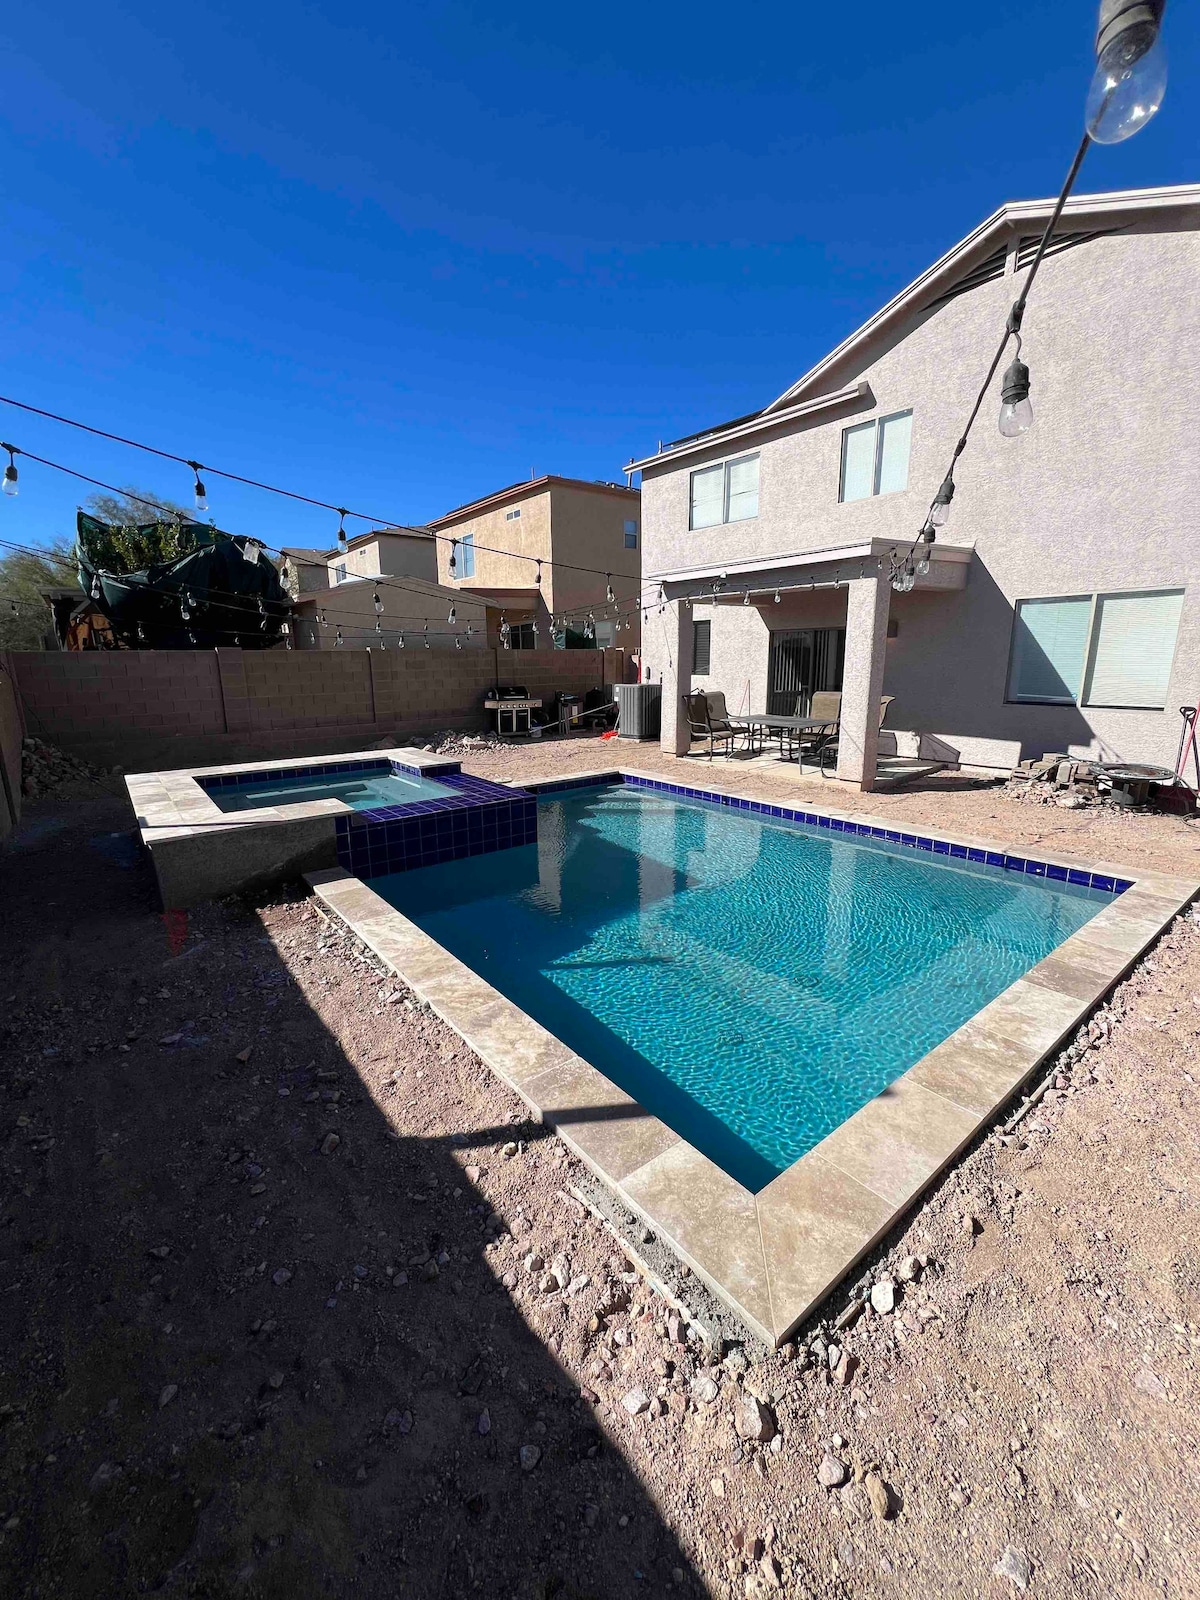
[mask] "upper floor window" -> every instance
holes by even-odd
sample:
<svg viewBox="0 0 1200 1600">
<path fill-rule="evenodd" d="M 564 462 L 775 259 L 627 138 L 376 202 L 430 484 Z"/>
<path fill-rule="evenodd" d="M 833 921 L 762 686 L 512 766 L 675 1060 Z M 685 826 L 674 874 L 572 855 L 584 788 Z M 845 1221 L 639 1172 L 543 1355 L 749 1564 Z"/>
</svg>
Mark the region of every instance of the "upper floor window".
<svg viewBox="0 0 1200 1600">
<path fill-rule="evenodd" d="M 334 568 L 335 576 L 335 583 L 341 583 L 347 580 L 347 563 L 340 563 Z"/>
<path fill-rule="evenodd" d="M 473 533 L 463 536 L 460 542 L 458 563 L 459 569 L 459 575 L 463 578 L 472 578 L 475 574 L 475 553 L 473 541 Z"/>
<path fill-rule="evenodd" d="M 839 499 L 848 502 L 905 489 L 907 485 L 912 419 L 912 411 L 905 411 L 846 428 L 842 435 L 841 477 Z"/>
<path fill-rule="evenodd" d="M 504 519 L 508 521 L 520 520 L 521 516 L 521 508 L 517 508 L 507 511 Z"/>
<path fill-rule="evenodd" d="M 758 513 L 759 483 L 759 456 L 755 454 L 701 469 L 692 473 L 690 480 L 690 528 L 695 530 L 756 517 Z"/>
<path fill-rule="evenodd" d="M 624 548 L 629 549 L 638 549 L 638 526 L 635 520 L 625 519 L 624 524 Z"/>
<path fill-rule="evenodd" d="M 1010 702 L 1072 704 L 1093 707 L 1160 709 L 1165 708 L 1182 606 L 1182 589 L 1136 593 L 1073 596 L 1018 601 L 1014 621 L 1007 697 Z"/>
</svg>

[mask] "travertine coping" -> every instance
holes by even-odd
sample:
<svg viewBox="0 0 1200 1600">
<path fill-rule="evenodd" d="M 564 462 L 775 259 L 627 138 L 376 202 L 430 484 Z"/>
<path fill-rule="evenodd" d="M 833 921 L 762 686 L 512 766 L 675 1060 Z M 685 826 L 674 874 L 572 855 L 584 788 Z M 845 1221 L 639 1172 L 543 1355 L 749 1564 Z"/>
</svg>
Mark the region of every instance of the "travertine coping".
<svg viewBox="0 0 1200 1600">
<path fill-rule="evenodd" d="M 1055 864 L 1113 875 L 1133 884 L 1045 958 L 757 1194 L 743 1187 L 355 877 L 337 869 L 308 874 L 316 895 L 460 1035 L 495 1072 L 765 1341 L 775 1346 L 785 1340 L 1083 1019 L 1200 890 L 1193 880 L 1062 857 Z M 523 783 L 526 789 L 604 778 L 654 777 L 623 768 Z M 921 836 L 998 851 L 996 844 L 922 830 Z M 805 805 L 804 809 L 861 823 L 877 819 Z"/>
<path fill-rule="evenodd" d="M 304 756 L 126 775 L 125 782 L 145 844 L 152 846 L 161 841 L 212 832 L 217 829 L 254 829 L 275 824 L 351 813 L 354 809 L 337 798 L 311 800 L 235 812 L 223 811 L 199 782 L 200 778 L 340 765 L 351 761 L 396 761 L 406 766 L 430 772 L 441 769 L 458 772 L 460 761 L 417 749 L 402 747 L 389 749 L 357 751 L 325 756 Z"/>
</svg>

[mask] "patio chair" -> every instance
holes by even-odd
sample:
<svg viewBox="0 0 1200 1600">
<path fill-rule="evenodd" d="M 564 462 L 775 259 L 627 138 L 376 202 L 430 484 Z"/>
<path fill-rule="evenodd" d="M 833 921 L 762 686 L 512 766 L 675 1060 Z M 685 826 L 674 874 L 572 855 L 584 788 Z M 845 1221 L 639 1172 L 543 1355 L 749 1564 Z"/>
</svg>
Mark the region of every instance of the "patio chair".
<svg viewBox="0 0 1200 1600">
<path fill-rule="evenodd" d="M 838 754 L 838 745 L 840 726 L 835 730 L 831 739 L 820 747 L 820 765 L 822 778 L 830 777 L 830 768 L 836 770 Z M 881 697 L 879 704 L 878 728 L 882 729 L 887 712 L 895 697 L 889 695 Z M 836 698 L 840 709 L 840 694 L 828 698 Z M 814 695 L 814 702 L 820 697 Z"/>
<path fill-rule="evenodd" d="M 816 691 L 810 697 L 803 691 L 797 698 L 796 715 L 820 720 L 824 725 L 820 728 L 788 736 L 788 754 L 795 750 L 801 765 L 805 755 L 819 756 L 823 749 L 831 742 L 836 743 L 840 713 L 841 693 L 834 691 Z M 803 709 L 806 698 L 810 701 L 808 709 Z"/>
<path fill-rule="evenodd" d="M 704 690 L 708 702 L 710 723 L 716 728 L 723 729 L 732 728 L 735 732 L 745 734 L 748 742 L 753 728 L 744 718 L 729 715 L 724 692 L 717 690 Z"/>
<path fill-rule="evenodd" d="M 692 741 L 707 742 L 710 762 L 717 744 L 725 744 L 726 759 L 730 756 L 732 743 L 738 732 L 729 722 L 720 723 L 712 718 L 708 696 L 702 691 L 696 691 L 682 697 Z"/>
</svg>

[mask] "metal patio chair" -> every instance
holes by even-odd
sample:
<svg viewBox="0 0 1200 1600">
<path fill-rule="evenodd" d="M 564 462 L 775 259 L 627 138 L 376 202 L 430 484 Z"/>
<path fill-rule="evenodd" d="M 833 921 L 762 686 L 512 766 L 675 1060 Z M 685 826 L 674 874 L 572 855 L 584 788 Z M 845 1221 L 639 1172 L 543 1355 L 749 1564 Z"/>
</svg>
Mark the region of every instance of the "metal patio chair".
<svg viewBox="0 0 1200 1600">
<path fill-rule="evenodd" d="M 714 720 L 711 713 L 708 695 L 703 691 L 695 691 L 682 697 L 692 741 L 707 742 L 710 762 L 717 745 L 724 743 L 726 759 L 730 757 L 732 744 L 739 731 L 726 721 L 723 725 Z"/>
</svg>

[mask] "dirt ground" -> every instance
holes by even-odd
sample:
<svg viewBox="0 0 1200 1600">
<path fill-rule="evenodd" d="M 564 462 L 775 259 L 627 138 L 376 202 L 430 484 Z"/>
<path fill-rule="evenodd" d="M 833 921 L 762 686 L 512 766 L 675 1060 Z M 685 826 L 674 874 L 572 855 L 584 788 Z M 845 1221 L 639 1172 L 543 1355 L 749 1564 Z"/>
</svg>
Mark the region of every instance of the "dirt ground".
<svg viewBox="0 0 1200 1600">
<path fill-rule="evenodd" d="M 11 1596 L 379 1596 L 616 1597 L 645 1594 L 833 1596 L 1196 1596 L 1200 1246 L 1195 1190 L 1200 1123 L 1200 920 L 1182 917 L 1089 1026 L 1053 1094 L 1008 1137 L 982 1138 L 789 1352 L 708 1351 L 670 1318 L 605 1230 L 569 1197 L 581 1169 L 452 1034 L 292 887 L 257 905 L 229 901 L 177 919 L 159 914 L 126 806 L 110 782 L 30 804 L 21 830 L 0 854 L 0 1440 L 0 1587 Z M 1043 809 L 958 781 L 869 800 L 870 809 L 1088 855 L 1193 871 L 1200 832 L 1184 820 Z M 472 756 L 470 770 L 509 777 L 606 764 L 612 747 L 591 743 Z M 890 1270 L 894 1308 L 831 1326 Z M 711 778 L 766 795 L 779 780 L 715 764 Z"/>
</svg>

